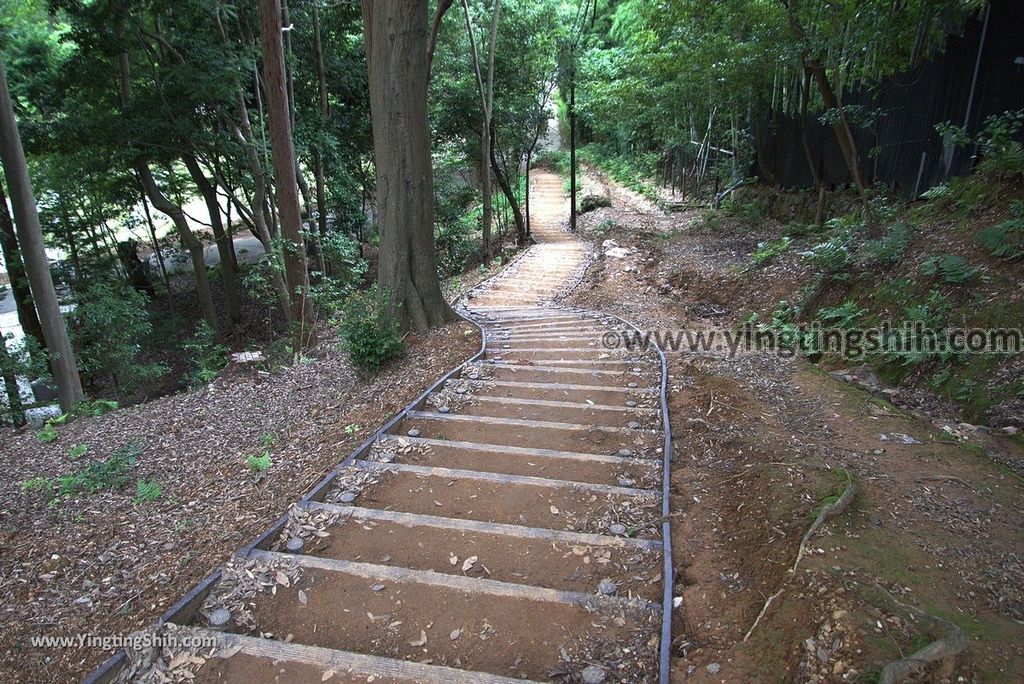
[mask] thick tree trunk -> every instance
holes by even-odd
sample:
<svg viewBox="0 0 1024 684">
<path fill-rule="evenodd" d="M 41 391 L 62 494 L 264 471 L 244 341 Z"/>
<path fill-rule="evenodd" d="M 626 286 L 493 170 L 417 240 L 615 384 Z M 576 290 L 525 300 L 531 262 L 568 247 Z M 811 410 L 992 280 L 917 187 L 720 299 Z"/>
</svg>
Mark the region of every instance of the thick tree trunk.
<svg viewBox="0 0 1024 684">
<path fill-rule="evenodd" d="M 472 22 L 468 0 L 462 0 L 468 37 L 470 41 L 472 58 L 482 109 L 480 170 L 482 199 L 482 249 L 484 265 L 489 265 L 493 254 L 492 243 L 493 210 L 492 203 L 492 189 L 489 159 L 491 125 L 491 107 L 493 100 L 493 36 L 489 55 L 488 86 L 485 90 L 480 63 L 479 53 Z M 498 15 L 496 11 L 492 16 L 492 26 L 496 27 Z"/>
<path fill-rule="evenodd" d="M 434 201 L 427 106 L 429 63 L 427 27 L 427 1 L 363 0 L 362 5 L 377 183 L 377 211 L 381 237 L 379 259 L 379 284 L 392 296 L 396 315 L 403 329 L 424 330 L 458 318 L 441 293 L 434 241 Z"/>
<path fill-rule="evenodd" d="M 18 319 L 25 334 L 33 338 L 41 348 L 45 348 L 45 341 L 42 329 L 31 294 L 29 283 L 19 251 L 14 224 L 9 212 L 6 195 L 0 184 L 0 245 L 18 315 Z"/>
<path fill-rule="evenodd" d="M 17 237 L 47 348 L 50 353 L 51 368 L 58 388 L 60 407 L 67 411 L 84 398 L 75 358 L 52 280 L 27 165 L 8 88 L 4 66 L 0 60 L 0 155 L 7 181 L 17 230 Z"/>
<path fill-rule="evenodd" d="M 209 284 L 202 243 L 193 233 L 182 209 L 163 194 L 158 187 L 146 160 L 138 160 L 134 166 L 150 201 L 156 209 L 171 218 L 182 244 L 190 254 L 201 308 L 204 319 L 214 332 L 218 330 L 218 321 Z"/>
<path fill-rule="evenodd" d="M 241 313 L 238 275 L 235 265 L 231 238 L 225 230 L 222 219 L 216 189 L 206 176 L 194 155 L 190 153 L 183 155 L 183 160 L 193 182 L 204 199 L 210 219 L 211 227 L 219 255 L 221 271 L 230 320 L 234 323 L 241 321 Z"/>
<path fill-rule="evenodd" d="M 284 244 L 284 263 L 291 305 L 292 320 L 300 324 L 297 333 L 298 349 L 304 348 L 312 331 L 313 313 L 308 297 L 308 276 L 304 241 L 301 232 L 301 218 L 295 157 L 292 136 L 281 30 L 281 0 L 260 0 L 259 7 L 264 86 L 266 93 L 277 202 L 281 233 Z"/>
<path fill-rule="evenodd" d="M 841 151 L 859 195 L 863 201 L 866 196 L 866 191 L 860 170 L 858 151 L 849 126 L 845 116 L 840 109 L 838 100 L 830 82 L 824 66 L 816 63 L 808 67 L 814 77 L 816 83 L 823 100 L 824 107 L 829 110 L 837 110 L 838 116 L 832 126 Z"/>
</svg>

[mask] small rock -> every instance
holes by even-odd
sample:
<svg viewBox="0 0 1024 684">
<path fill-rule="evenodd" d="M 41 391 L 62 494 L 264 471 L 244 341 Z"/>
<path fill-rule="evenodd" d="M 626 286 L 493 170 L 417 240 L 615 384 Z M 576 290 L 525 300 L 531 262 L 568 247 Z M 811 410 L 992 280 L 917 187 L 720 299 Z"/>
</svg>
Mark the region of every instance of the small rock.
<svg viewBox="0 0 1024 684">
<path fill-rule="evenodd" d="M 621 535 L 625 534 L 626 530 L 625 526 L 619 523 L 615 523 L 609 526 L 609 530 L 612 534 Z"/>
<path fill-rule="evenodd" d="M 633 382 L 629 382 L 627 386 L 630 388 L 636 388 L 638 387 L 637 383 Z"/>
<path fill-rule="evenodd" d="M 721 665 L 718 663 L 711 663 L 706 666 L 707 673 L 712 674 L 718 674 L 721 670 Z"/>
<path fill-rule="evenodd" d="M 637 406 L 637 402 L 632 400 L 628 400 L 625 405 L 628 407 L 632 408 Z"/>
<path fill-rule="evenodd" d="M 617 585 L 613 580 L 605 578 L 601 580 L 598 585 L 598 592 L 603 595 L 608 596 L 614 596 L 617 592 Z"/>
<path fill-rule="evenodd" d="M 371 586 L 371 590 L 375 592 L 377 592 L 382 591 L 385 587 L 385 585 L 381 584 L 376 584 Z"/>
<path fill-rule="evenodd" d="M 211 627 L 217 629 L 227 628 L 231 621 L 232 617 L 230 611 L 225 608 L 218 608 L 212 612 L 209 619 Z"/>
<path fill-rule="evenodd" d="M 408 436 L 413 437 L 417 437 L 421 434 L 419 429 L 415 428 L 413 428 L 408 431 Z"/>
<path fill-rule="evenodd" d="M 464 386 L 459 386 L 455 388 L 455 392 L 459 394 L 464 394 L 468 391 L 466 387 Z"/>
<path fill-rule="evenodd" d="M 589 666 L 583 670 L 581 674 L 584 684 L 602 684 L 606 678 L 606 674 L 603 668 L 595 666 Z"/>
<path fill-rule="evenodd" d="M 633 452 L 628 449 L 624 448 L 619 450 L 618 454 L 622 457 L 629 457 L 633 455 Z"/>
<path fill-rule="evenodd" d="M 640 423 L 636 421 L 631 421 L 626 425 L 631 429 L 636 429 L 640 428 Z"/>
<path fill-rule="evenodd" d="M 286 544 L 286 548 L 287 552 L 292 553 L 302 553 L 304 546 L 304 542 L 301 538 L 295 537 L 288 540 Z"/>
<path fill-rule="evenodd" d="M 356 498 L 356 493 L 351 491 L 344 491 L 338 498 L 339 502 L 344 503 L 352 503 Z"/>
<path fill-rule="evenodd" d="M 874 525 L 879 527 L 883 524 L 881 520 L 878 516 L 874 515 L 870 515 L 869 518 L 869 522 Z"/>
<path fill-rule="evenodd" d="M 625 487 L 631 487 L 635 485 L 635 481 L 632 479 L 624 477 L 620 477 L 618 480 L 619 485 Z"/>
<path fill-rule="evenodd" d="M 446 414 L 450 412 L 450 408 L 447 406 L 442 406 L 438 408 L 438 412 L 444 414 Z"/>
<path fill-rule="evenodd" d="M 1002 432 L 1007 435 L 1014 435 L 1018 433 L 1018 428 L 1014 426 L 1006 426 L 1002 428 Z"/>
</svg>

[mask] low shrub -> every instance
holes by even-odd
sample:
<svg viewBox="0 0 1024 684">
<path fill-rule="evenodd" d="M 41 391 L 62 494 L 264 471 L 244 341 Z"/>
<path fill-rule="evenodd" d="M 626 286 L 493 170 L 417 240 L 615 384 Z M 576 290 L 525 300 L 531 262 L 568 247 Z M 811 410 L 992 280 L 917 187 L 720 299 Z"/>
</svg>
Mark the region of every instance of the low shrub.
<svg viewBox="0 0 1024 684">
<path fill-rule="evenodd" d="M 368 290 L 354 293 L 348 298 L 344 306 L 340 329 L 344 345 L 354 365 L 363 370 L 376 373 L 387 360 L 399 356 L 403 350 L 403 342 L 400 334 L 398 322 L 392 315 L 390 296 L 375 285 Z"/>
</svg>

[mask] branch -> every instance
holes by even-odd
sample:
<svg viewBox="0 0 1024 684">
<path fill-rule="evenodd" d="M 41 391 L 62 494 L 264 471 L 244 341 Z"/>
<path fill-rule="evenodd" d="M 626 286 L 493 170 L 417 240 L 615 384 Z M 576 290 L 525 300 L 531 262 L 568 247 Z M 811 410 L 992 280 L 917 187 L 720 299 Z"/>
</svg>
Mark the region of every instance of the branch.
<svg viewBox="0 0 1024 684">
<path fill-rule="evenodd" d="M 428 81 L 430 76 L 433 57 L 436 47 L 437 38 L 442 18 L 452 4 L 453 0 L 438 0 L 438 5 L 433 18 L 430 36 L 427 48 L 428 76 Z"/>
</svg>

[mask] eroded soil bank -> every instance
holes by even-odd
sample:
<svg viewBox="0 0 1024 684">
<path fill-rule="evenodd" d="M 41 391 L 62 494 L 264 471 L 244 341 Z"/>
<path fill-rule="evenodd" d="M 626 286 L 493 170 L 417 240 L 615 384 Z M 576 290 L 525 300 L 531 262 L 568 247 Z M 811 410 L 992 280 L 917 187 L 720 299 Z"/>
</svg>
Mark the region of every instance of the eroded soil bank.
<svg viewBox="0 0 1024 684">
<path fill-rule="evenodd" d="M 1024 534 L 1020 525 L 1024 503 L 1020 447 L 1012 437 L 960 425 L 933 403 L 929 412 L 907 410 L 861 388 L 801 358 L 786 359 L 763 353 L 729 354 L 711 351 L 668 353 L 674 450 L 671 494 L 675 580 L 673 679 L 692 681 L 875 681 L 886 664 L 910 655 L 957 626 L 967 637 L 967 650 L 916 675 L 924 681 L 1012 681 L 1024 670 Z M 583 191 L 608 193 L 612 205 L 580 216 L 580 231 L 595 244 L 595 260 L 568 303 L 617 313 L 655 331 L 735 327 L 749 311 L 768 310 L 795 290 L 806 275 L 795 260 L 763 271 L 747 268 L 759 243 L 774 236 L 770 228 L 709 226 L 702 211 L 665 214 L 647 200 L 591 172 Z M 813 537 L 795 573 L 791 572 L 803 535 L 819 512 L 843 493 L 848 477 L 857 486 L 853 502 Z M 613 238 L 627 255 L 607 257 L 602 242 Z"/>
</svg>

